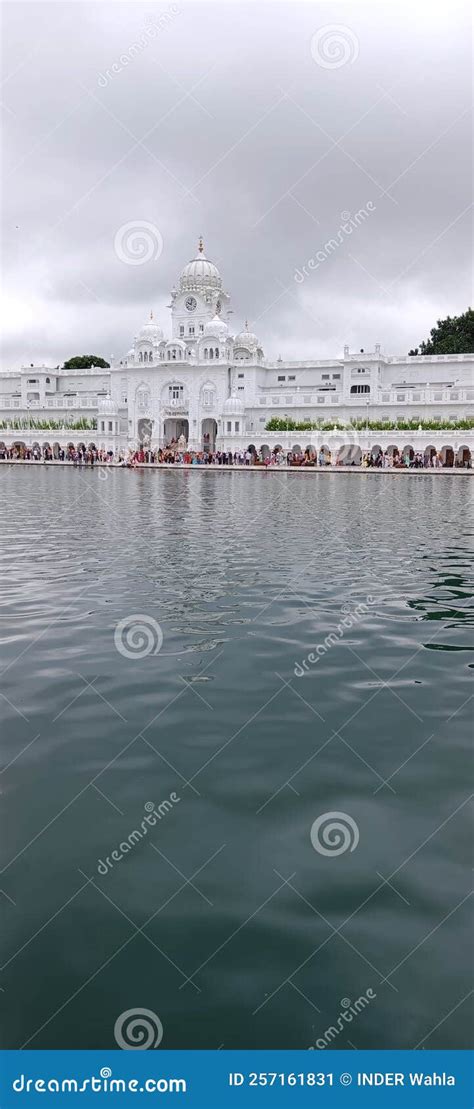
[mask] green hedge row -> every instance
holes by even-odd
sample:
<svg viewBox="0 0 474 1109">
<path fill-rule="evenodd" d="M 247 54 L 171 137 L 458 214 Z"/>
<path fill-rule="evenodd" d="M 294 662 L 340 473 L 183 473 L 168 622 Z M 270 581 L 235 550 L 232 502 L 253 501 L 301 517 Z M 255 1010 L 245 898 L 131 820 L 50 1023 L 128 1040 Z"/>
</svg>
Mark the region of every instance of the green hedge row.
<svg viewBox="0 0 474 1109">
<path fill-rule="evenodd" d="M 97 429 L 97 420 L 93 418 L 84 418 L 65 423 L 63 421 L 52 419 L 18 418 L 0 420 L 0 429 L 9 430 L 66 431 L 64 430 L 88 431 Z"/>
<path fill-rule="evenodd" d="M 424 431 L 451 430 L 471 430 L 474 426 L 474 419 L 464 419 L 453 422 L 449 420 L 434 421 L 436 420 L 417 419 L 394 421 L 380 421 L 357 419 L 351 420 L 348 424 L 323 421 L 318 422 L 304 421 L 299 422 L 291 419 L 284 419 L 277 417 L 273 417 L 265 424 L 265 430 L 282 432 L 287 431 L 309 431 L 313 430 L 328 431 L 349 429 L 379 431 L 416 431 L 420 429 Z"/>
</svg>

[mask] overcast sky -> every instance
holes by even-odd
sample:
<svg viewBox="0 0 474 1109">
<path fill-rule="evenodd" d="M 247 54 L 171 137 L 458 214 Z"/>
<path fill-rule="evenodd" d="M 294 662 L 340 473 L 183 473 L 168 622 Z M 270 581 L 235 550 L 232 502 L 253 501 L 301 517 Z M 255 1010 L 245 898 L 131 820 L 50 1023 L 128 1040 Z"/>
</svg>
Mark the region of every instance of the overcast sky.
<svg viewBox="0 0 474 1109">
<path fill-rule="evenodd" d="M 338 357 L 344 347 L 371 349 L 377 340 L 388 354 L 405 353 L 425 337 L 438 317 L 462 312 L 471 302 L 470 6 L 453 3 L 196 3 L 20 3 L 4 5 L 3 117 L 7 136 L 3 162 L 5 336 L 2 369 L 42 361 L 55 365 L 80 352 L 122 358 L 152 307 L 162 327 L 169 331 L 169 291 L 203 235 L 206 253 L 218 266 L 232 299 L 234 331 L 247 319 L 261 339 L 267 357 Z M 351 234 L 347 217 L 364 210 Z M 323 249 L 331 238 L 338 246 Z"/>
</svg>

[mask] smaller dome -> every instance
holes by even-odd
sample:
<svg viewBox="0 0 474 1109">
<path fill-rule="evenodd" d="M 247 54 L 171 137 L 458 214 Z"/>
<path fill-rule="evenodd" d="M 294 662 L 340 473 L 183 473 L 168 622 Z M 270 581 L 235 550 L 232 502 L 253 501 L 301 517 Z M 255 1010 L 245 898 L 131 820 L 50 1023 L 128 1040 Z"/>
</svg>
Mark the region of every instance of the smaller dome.
<svg viewBox="0 0 474 1109">
<path fill-rule="evenodd" d="M 153 322 L 153 312 L 151 312 L 150 317 L 140 330 L 137 337 L 137 341 L 147 340 L 151 342 L 163 340 L 163 332 L 159 326 Z"/>
<path fill-rule="evenodd" d="M 228 335 L 228 325 L 216 314 L 213 319 L 206 324 L 204 328 L 204 335 L 218 338 L 222 340 L 226 339 Z"/>
<path fill-rule="evenodd" d="M 125 357 L 127 359 L 125 360 L 130 360 L 134 358 L 135 352 L 133 346 L 127 353 Z"/>
<path fill-rule="evenodd" d="M 106 394 L 105 396 L 99 397 L 98 406 L 99 412 L 103 414 L 113 414 L 116 410 L 116 406 L 110 394 Z"/>
<path fill-rule="evenodd" d="M 244 330 L 235 336 L 234 346 L 238 347 L 240 346 L 249 349 L 254 349 L 259 346 L 259 341 L 256 335 L 248 330 L 248 324 L 246 320 Z"/>
<path fill-rule="evenodd" d="M 239 415 L 243 413 L 244 409 L 244 406 L 243 402 L 234 391 L 225 401 L 222 410 L 224 415 Z"/>
</svg>

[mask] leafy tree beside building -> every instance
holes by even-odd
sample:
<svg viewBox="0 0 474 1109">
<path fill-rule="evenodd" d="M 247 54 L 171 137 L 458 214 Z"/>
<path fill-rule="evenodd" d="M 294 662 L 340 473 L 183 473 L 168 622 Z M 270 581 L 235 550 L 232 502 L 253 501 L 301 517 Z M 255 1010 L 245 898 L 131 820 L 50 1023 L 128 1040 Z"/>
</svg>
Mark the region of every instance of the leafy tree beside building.
<svg viewBox="0 0 474 1109">
<path fill-rule="evenodd" d="M 437 326 L 430 330 L 430 339 L 421 342 L 420 347 L 409 351 L 409 355 L 432 355 L 474 353 L 474 310 L 470 307 L 462 315 L 453 317 L 448 316 L 445 320 L 437 320 Z"/>
<path fill-rule="evenodd" d="M 102 358 L 96 355 L 82 355 L 80 356 L 74 356 L 64 363 L 63 369 L 86 369 L 92 367 L 105 368 L 109 368 L 110 364 Z"/>
</svg>

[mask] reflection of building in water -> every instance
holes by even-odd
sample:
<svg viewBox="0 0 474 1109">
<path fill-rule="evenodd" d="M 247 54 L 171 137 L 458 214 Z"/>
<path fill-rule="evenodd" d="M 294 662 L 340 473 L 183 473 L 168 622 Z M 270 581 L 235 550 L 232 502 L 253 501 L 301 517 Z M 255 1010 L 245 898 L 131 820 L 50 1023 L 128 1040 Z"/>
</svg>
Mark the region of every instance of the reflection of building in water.
<svg viewBox="0 0 474 1109">
<path fill-rule="evenodd" d="M 65 370 L 23 366 L 20 372 L 4 371 L 0 376 L 0 440 L 9 445 L 18 441 L 66 445 L 94 442 L 97 447 L 116 451 L 143 444 L 154 448 L 180 440 L 196 450 L 243 450 L 251 444 L 269 449 L 313 446 L 333 451 L 344 436 L 325 431 L 269 432 L 264 429 L 273 416 L 285 421 L 348 425 L 354 419 L 392 424 L 407 419 L 458 422 L 474 414 L 474 355 L 417 356 L 387 357 L 377 344 L 374 351 L 351 353 L 346 346 L 342 356 L 330 359 L 291 360 L 266 361 L 257 335 L 247 326 L 232 334 L 230 299 L 216 265 L 206 257 L 201 239 L 196 256 L 183 268 L 177 286 L 171 290 L 171 336 L 166 338 L 151 314 L 138 333 L 129 352 L 109 369 Z M 447 463 L 474 449 L 473 431 L 383 432 L 357 435 L 357 442 L 347 437 L 346 447 L 376 446 L 443 451 Z M 11 423 L 28 417 L 51 422 L 51 429 L 22 432 Z M 81 419 L 98 421 L 95 431 L 66 431 L 66 424 L 76 424 Z M 60 433 L 52 430 L 60 424 L 65 428 Z"/>
</svg>

